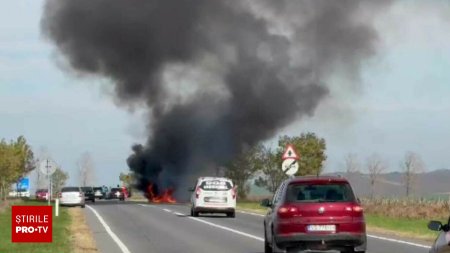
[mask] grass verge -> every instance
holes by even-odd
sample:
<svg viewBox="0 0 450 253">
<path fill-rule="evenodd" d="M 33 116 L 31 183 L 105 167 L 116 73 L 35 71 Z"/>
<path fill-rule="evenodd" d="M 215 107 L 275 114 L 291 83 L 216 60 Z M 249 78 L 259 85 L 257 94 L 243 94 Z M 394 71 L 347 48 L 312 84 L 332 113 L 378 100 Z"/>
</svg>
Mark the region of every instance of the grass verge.
<svg viewBox="0 0 450 253">
<path fill-rule="evenodd" d="M 265 214 L 267 210 L 267 208 L 261 206 L 259 202 L 238 202 L 237 205 L 238 210 L 246 211 L 250 211 L 261 214 Z"/>
<path fill-rule="evenodd" d="M 53 213 L 53 243 L 11 243 L 11 207 L 6 207 L 3 212 L 0 212 L 0 252 L 5 253 L 70 253 L 71 251 L 69 226 L 71 221 L 68 212 L 64 209 L 60 209 L 59 217 L 55 217 Z M 29 206 L 46 205 L 46 202 L 30 201 L 22 201 L 12 204 L 15 205 L 27 205 Z"/>
<path fill-rule="evenodd" d="M 433 231 L 428 230 L 427 225 L 430 220 L 422 219 L 394 218 L 371 214 L 366 212 L 365 215 L 367 228 L 368 232 L 380 233 L 383 234 L 423 240 L 430 241 L 434 240 L 437 236 L 438 233 Z M 250 211 L 261 214 L 265 213 L 267 209 L 263 207 L 262 208 L 258 202 L 237 202 L 237 209 L 245 211 Z M 437 220 L 445 221 L 448 219 L 446 218 L 442 218 Z"/>
<path fill-rule="evenodd" d="M 431 231 L 427 227 L 429 220 L 423 219 L 418 219 L 396 218 L 386 217 L 378 215 L 374 215 L 369 213 L 370 214 L 365 214 L 367 229 L 370 232 L 376 232 L 384 234 L 410 238 L 419 239 L 429 241 L 436 239 L 438 232 Z M 439 219 L 443 221 L 447 219 Z"/>
<path fill-rule="evenodd" d="M 91 231 L 87 225 L 86 219 L 82 209 L 78 207 L 69 207 L 63 209 L 67 210 L 72 220 L 77 222 L 71 222 L 69 229 L 71 236 L 70 238 L 72 247 L 72 253 L 95 253 L 99 252 L 97 249 L 96 244 Z"/>
</svg>

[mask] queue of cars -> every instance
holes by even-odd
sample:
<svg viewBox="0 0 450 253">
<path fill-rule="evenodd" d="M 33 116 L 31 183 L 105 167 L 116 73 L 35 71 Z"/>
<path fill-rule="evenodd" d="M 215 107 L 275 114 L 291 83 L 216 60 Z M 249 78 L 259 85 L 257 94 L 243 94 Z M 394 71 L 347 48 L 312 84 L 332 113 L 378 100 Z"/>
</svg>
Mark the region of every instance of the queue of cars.
<svg viewBox="0 0 450 253">
<path fill-rule="evenodd" d="M 105 186 L 99 187 L 84 187 L 72 186 L 68 186 L 62 188 L 58 196 L 61 206 L 79 206 L 83 208 L 85 207 L 85 203 L 88 201 L 95 203 L 96 199 L 118 199 L 122 201 L 126 198 L 130 196 L 127 192 L 123 187 L 117 187 L 109 189 Z"/>
<path fill-rule="evenodd" d="M 262 201 L 261 205 L 269 209 L 264 219 L 264 239 L 265 253 L 282 252 L 296 252 L 308 250 L 319 251 L 337 250 L 343 253 L 366 252 L 367 244 L 366 227 L 363 209 L 350 184 L 345 178 L 328 176 L 305 176 L 285 180 L 278 188 L 272 199 L 266 199 Z M 224 213 L 229 217 L 235 217 L 236 201 L 236 188 L 231 179 L 220 177 L 202 177 L 197 179 L 195 186 L 191 190 L 191 216 L 196 217 L 203 213 Z"/>
</svg>

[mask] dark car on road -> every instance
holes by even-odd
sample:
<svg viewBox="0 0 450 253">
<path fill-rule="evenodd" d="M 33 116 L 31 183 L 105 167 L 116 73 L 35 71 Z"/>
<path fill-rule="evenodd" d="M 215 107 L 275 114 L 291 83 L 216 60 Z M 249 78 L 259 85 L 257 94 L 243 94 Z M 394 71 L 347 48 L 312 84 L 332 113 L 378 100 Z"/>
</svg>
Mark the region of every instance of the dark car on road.
<svg viewBox="0 0 450 253">
<path fill-rule="evenodd" d="M 124 201 L 125 197 L 125 195 L 123 190 L 124 189 L 119 187 L 117 188 L 111 188 L 108 199 L 118 199 L 122 201 Z"/>
<path fill-rule="evenodd" d="M 429 252 L 432 253 L 450 253 L 450 217 L 449 219 L 444 225 L 442 222 L 438 221 L 430 221 L 428 225 L 428 229 L 435 231 L 440 231 L 440 232 L 437 238 L 431 248 Z"/>
<path fill-rule="evenodd" d="M 85 198 L 86 201 L 90 201 L 95 202 L 95 196 L 93 187 L 81 187 L 82 192 L 83 191 Z"/>
<path fill-rule="evenodd" d="M 107 187 L 95 187 L 93 188 L 94 192 L 94 195 L 96 199 L 106 199 L 108 193 L 107 192 Z"/>
<path fill-rule="evenodd" d="M 296 252 L 306 250 L 320 251 L 335 250 L 345 253 L 366 252 L 366 226 L 362 208 L 349 183 L 345 178 L 339 177 L 308 176 L 289 179 L 284 181 L 277 190 L 272 200 L 266 199 L 262 201 L 262 205 L 269 208 L 264 220 L 265 253 L 280 252 L 284 250 L 288 252 Z"/>
</svg>

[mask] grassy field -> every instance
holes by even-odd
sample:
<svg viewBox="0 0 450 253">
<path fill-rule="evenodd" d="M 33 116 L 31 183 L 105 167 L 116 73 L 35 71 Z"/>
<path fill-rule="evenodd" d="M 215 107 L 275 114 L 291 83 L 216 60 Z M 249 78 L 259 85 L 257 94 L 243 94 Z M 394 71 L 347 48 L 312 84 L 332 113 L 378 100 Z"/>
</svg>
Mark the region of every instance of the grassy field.
<svg viewBox="0 0 450 253">
<path fill-rule="evenodd" d="M 383 214 L 378 210 L 374 213 L 366 209 L 365 215 L 368 232 L 378 232 L 391 235 L 395 235 L 426 240 L 432 240 L 436 238 L 437 232 L 428 230 L 427 225 L 430 219 L 420 218 L 392 217 Z M 243 210 L 252 211 L 256 213 L 264 214 L 266 212 L 266 208 L 260 206 L 259 202 L 250 202 L 239 202 L 237 205 L 239 209 Z M 433 218 L 443 222 L 448 219 L 444 217 L 445 218 Z M 387 210 L 392 210 L 392 206 Z"/>
<path fill-rule="evenodd" d="M 11 208 L 7 207 L 0 212 L 0 252 L 3 253 L 70 253 L 71 251 L 69 227 L 71 221 L 67 209 L 61 208 L 60 211 L 59 217 L 53 216 L 53 243 L 11 243 Z M 13 204 L 16 205 L 46 205 L 46 202 L 28 201 L 24 201 Z"/>
<path fill-rule="evenodd" d="M 370 214 L 365 215 L 367 227 L 369 231 L 378 232 L 389 234 L 397 235 L 410 238 L 414 238 L 426 240 L 434 240 L 437 236 L 438 233 L 430 230 L 426 227 L 429 221 L 428 219 L 418 219 L 398 218 L 394 218 L 376 215 Z M 446 219 L 436 219 L 443 221 Z"/>
</svg>

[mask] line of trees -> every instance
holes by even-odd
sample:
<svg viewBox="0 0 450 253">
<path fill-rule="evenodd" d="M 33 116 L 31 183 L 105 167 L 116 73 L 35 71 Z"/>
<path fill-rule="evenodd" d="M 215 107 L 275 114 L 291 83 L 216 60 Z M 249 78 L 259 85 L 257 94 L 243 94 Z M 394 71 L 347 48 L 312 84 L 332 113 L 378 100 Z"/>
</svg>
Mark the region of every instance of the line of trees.
<svg viewBox="0 0 450 253">
<path fill-rule="evenodd" d="M 356 154 L 348 154 L 344 160 L 345 171 L 348 178 L 350 178 L 359 173 L 365 173 L 368 175 L 370 184 L 370 197 L 373 198 L 375 193 L 375 186 L 381 179 L 382 174 L 386 172 L 388 168 L 388 163 L 381 157 L 377 154 L 373 154 L 366 159 L 365 166 L 358 161 Z M 407 151 L 399 167 L 402 174 L 402 181 L 406 197 L 411 196 L 415 187 L 417 186 L 417 175 L 425 171 L 425 165 L 420 156 L 416 152 Z"/>
<path fill-rule="evenodd" d="M 0 142 L 0 196 L 4 201 L 8 194 L 10 188 L 12 184 L 16 183 L 28 173 L 35 169 L 36 165 L 33 152 L 30 146 L 26 140 L 24 136 L 20 136 L 15 140 L 7 141 L 3 138 Z"/>
<path fill-rule="evenodd" d="M 316 134 L 308 132 L 297 136 L 280 136 L 278 140 L 278 145 L 276 149 L 272 149 L 261 144 L 249 148 L 230 163 L 225 172 L 225 175 L 233 180 L 238 187 L 238 194 L 239 198 L 246 198 L 251 187 L 246 183 L 251 179 L 256 177 L 255 184 L 268 190 L 269 192 L 274 193 L 281 182 L 287 178 L 287 177 L 281 169 L 282 159 L 282 154 L 287 144 L 292 144 L 301 157 L 299 164 L 299 169 L 295 176 L 312 175 L 318 175 L 322 173 L 324 162 L 327 158 L 325 154 L 326 147 L 326 143 L 324 139 L 317 136 Z"/>
</svg>

